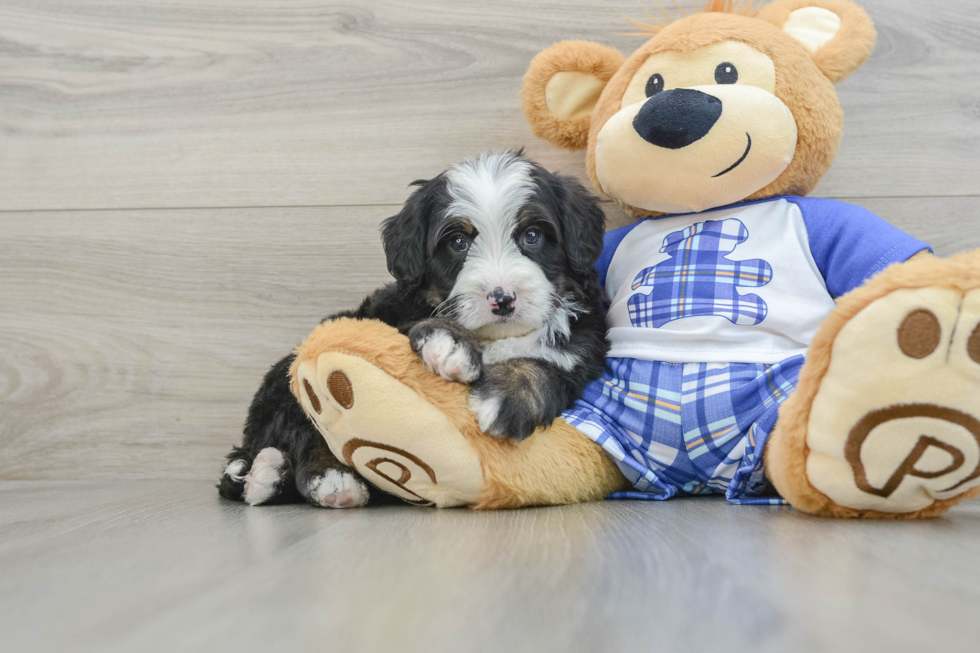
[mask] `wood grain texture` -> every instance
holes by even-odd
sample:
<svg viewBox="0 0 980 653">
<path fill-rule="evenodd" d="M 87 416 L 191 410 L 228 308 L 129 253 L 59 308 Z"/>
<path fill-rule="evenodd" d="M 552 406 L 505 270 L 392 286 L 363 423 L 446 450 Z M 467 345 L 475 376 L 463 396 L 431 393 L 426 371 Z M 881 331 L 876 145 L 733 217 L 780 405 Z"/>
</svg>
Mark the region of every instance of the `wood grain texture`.
<svg viewBox="0 0 980 653">
<path fill-rule="evenodd" d="M 367 293 L 388 280 L 377 228 L 389 207 L 357 208 L 4 214 L 0 218 L 0 421 L 0 478 L 209 477 L 215 475 L 221 453 L 239 440 L 247 405 L 267 367 L 291 350 L 325 315 L 356 305 Z"/>
<path fill-rule="evenodd" d="M 559 151 L 531 136 L 516 101 L 522 76 L 534 54 L 558 40 L 582 38 L 602 41 L 628 52 L 642 43 L 625 17 L 645 17 L 636 0 L 501 0 L 482 4 L 463 0 L 366 0 L 345 4 L 312 0 L 5 0 L 0 6 L 0 210 L 144 207 L 202 207 L 379 204 L 401 203 L 406 194 L 405 179 L 433 175 L 461 157 L 486 149 L 523 146 L 545 165 L 582 176 L 584 155 Z M 877 52 L 867 66 L 839 87 L 847 116 L 846 137 L 837 163 L 817 194 L 846 197 L 976 195 L 980 192 L 980 78 L 974 71 L 980 52 L 980 15 L 973 0 L 863 0 L 882 34 Z"/>
<path fill-rule="evenodd" d="M 0 215 L 0 422 L 0 479 L 215 478 L 223 455 L 239 439 L 247 405 L 265 370 L 304 338 L 323 316 L 355 305 L 371 290 L 389 280 L 378 235 L 379 220 L 398 211 L 397 206 L 318 209 L 180 210 L 9 213 Z M 914 235 L 933 243 L 941 256 L 980 246 L 980 198 L 869 200 L 865 205 Z M 620 210 L 606 203 L 611 226 L 626 222 Z"/>
<path fill-rule="evenodd" d="M 113 482 L 75 483 L 3 482 L 0 486 L 0 614 L 5 651 L 219 651 L 530 651 L 681 651 L 774 652 L 975 650 L 975 613 L 980 601 L 980 568 L 968 562 L 980 555 L 980 502 L 968 502 L 940 519 L 921 523 L 853 522 L 813 519 L 790 509 L 732 506 L 715 499 L 604 503 L 493 513 L 401 507 L 332 511 L 302 506 L 252 508 L 220 500 L 205 482 Z"/>
</svg>

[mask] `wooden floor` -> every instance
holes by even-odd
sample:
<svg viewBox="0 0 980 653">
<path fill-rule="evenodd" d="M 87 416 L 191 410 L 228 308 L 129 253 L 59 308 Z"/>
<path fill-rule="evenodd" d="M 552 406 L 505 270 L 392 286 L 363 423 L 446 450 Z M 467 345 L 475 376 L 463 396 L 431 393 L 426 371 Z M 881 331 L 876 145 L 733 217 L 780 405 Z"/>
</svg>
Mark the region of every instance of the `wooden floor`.
<svg viewBox="0 0 980 653">
<path fill-rule="evenodd" d="M 980 600 L 980 503 L 958 508 L 941 520 L 921 523 L 819 521 L 788 509 L 728 506 L 723 500 L 691 499 L 666 502 L 607 502 L 566 507 L 493 513 L 401 507 L 332 511 L 302 506 L 255 508 L 220 500 L 206 483 L 193 481 L 0 482 L 0 626 L 5 651 L 151 652 L 196 651 L 420 651 L 737 651 L 807 653 L 811 651 L 976 651 Z"/>
</svg>

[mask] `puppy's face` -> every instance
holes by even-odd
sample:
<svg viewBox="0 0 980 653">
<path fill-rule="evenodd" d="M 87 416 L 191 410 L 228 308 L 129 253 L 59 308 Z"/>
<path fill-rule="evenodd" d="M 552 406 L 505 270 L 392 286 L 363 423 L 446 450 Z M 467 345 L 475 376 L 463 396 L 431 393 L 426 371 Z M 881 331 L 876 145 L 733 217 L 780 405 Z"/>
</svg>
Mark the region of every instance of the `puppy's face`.
<svg viewBox="0 0 980 653">
<path fill-rule="evenodd" d="M 574 285 L 581 284 L 601 252 L 604 217 L 596 201 L 574 181 L 550 173 L 514 152 L 486 155 L 454 166 L 432 181 L 422 182 L 401 213 L 385 223 L 384 238 L 390 269 L 402 285 L 423 292 L 438 312 L 489 339 L 522 335 L 543 327 L 561 307 L 575 299 Z"/>
</svg>

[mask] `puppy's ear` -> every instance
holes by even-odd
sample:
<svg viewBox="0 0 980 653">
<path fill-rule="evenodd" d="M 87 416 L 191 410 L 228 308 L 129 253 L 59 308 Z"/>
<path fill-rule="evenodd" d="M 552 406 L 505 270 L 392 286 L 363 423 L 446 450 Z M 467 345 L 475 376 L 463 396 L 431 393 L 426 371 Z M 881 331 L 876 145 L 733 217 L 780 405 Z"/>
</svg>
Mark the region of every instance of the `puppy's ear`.
<svg viewBox="0 0 980 653">
<path fill-rule="evenodd" d="M 421 283 L 424 275 L 426 258 L 426 243 L 433 201 L 429 186 L 435 181 L 420 180 L 411 184 L 418 187 L 408 199 L 400 212 L 384 221 L 382 225 L 382 239 L 389 271 L 399 284 L 415 286 Z"/>
<path fill-rule="evenodd" d="M 587 274 L 592 271 L 603 250 L 605 227 L 605 217 L 597 197 L 589 192 L 574 178 L 561 175 L 552 175 L 554 187 L 559 203 L 559 209 L 563 218 L 561 222 L 566 256 L 573 271 L 580 274 Z"/>
<path fill-rule="evenodd" d="M 588 41 L 563 41 L 539 53 L 533 60 L 524 78 L 521 99 L 524 112 L 534 134 L 559 147 L 571 150 L 586 148 L 592 113 L 606 84 L 621 66 L 625 58 L 617 51 Z"/>
</svg>

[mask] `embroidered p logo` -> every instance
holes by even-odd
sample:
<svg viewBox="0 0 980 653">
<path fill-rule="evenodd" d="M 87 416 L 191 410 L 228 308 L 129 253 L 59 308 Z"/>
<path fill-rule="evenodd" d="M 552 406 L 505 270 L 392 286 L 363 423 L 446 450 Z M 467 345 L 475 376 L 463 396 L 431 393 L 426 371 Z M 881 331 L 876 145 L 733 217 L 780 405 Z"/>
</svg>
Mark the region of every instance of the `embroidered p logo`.
<svg viewBox="0 0 980 653">
<path fill-rule="evenodd" d="M 946 431 L 951 426 L 955 430 L 962 429 L 972 437 L 971 448 L 975 451 L 980 445 L 980 421 L 961 411 L 932 404 L 909 404 L 894 406 L 871 412 L 859 421 L 850 432 L 844 447 L 845 458 L 852 468 L 856 485 L 861 491 L 888 499 L 898 488 L 906 477 L 918 478 L 923 482 L 939 479 L 928 486 L 937 493 L 949 493 L 980 477 L 980 463 L 967 467 L 965 475 L 963 468 L 968 458 L 976 459 L 976 455 L 969 455 L 960 448 L 962 438 L 948 441 L 929 435 L 920 435 L 913 446 L 884 482 L 877 486 L 871 482 L 862 456 L 862 452 L 870 435 L 876 428 L 894 423 L 901 432 L 903 420 L 908 424 L 904 430 L 915 429 L 920 425 L 912 420 L 925 418 L 946 425 Z M 933 447 L 938 451 L 941 464 L 925 469 L 920 468 L 920 463 Z"/>
<path fill-rule="evenodd" d="M 437 484 L 436 475 L 432 468 L 417 456 L 405 450 L 391 445 L 355 438 L 345 444 L 342 451 L 345 462 L 374 484 L 410 503 L 423 506 L 430 506 L 435 504 L 413 491 L 409 486 L 414 477 L 421 477 L 424 483 Z M 419 478 L 415 478 L 415 484 L 419 484 Z"/>
<path fill-rule="evenodd" d="M 631 324 L 636 327 L 658 328 L 672 321 L 699 316 L 716 316 L 725 318 L 737 325 L 752 326 L 760 324 L 767 316 L 767 304 L 756 294 L 739 295 L 736 288 L 761 287 L 771 282 L 773 271 L 769 263 L 760 259 L 741 261 L 728 260 L 727 256 L 750 236 L 741 220 L 731 218 L 721 221 L 708 221 L 695 224 L 681 231 L 673 232 L 666 237 L 661 252 L 671 254 L 670 258 L 640 272 L 632 283 L 633 294 L 628 302 Z"/>
</svg>

